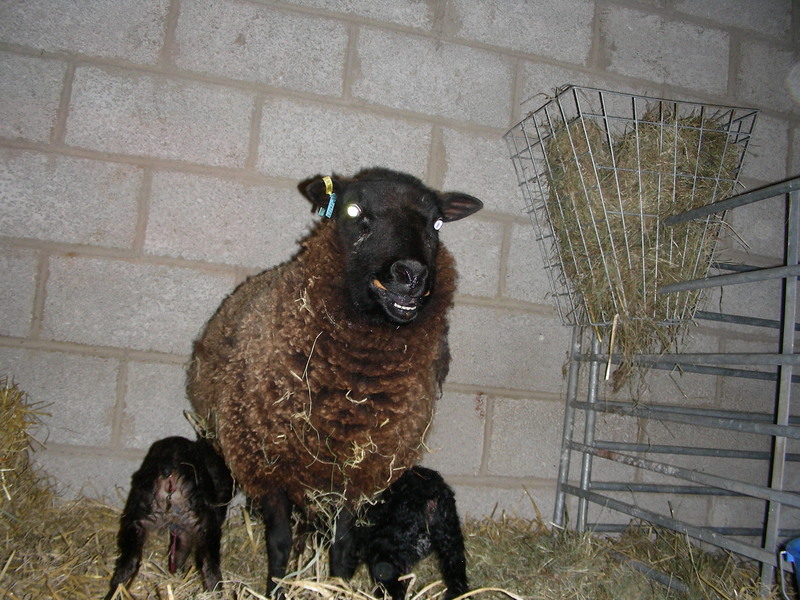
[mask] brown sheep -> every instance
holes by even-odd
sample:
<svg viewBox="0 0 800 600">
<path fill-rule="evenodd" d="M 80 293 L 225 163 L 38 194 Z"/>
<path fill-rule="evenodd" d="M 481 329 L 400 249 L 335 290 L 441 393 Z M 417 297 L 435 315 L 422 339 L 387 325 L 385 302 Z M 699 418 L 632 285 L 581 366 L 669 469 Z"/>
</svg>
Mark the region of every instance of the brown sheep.
<svg viewBox="0 0 800 600">
<path fill-rule="evenodd" d="M 410 175 L 383 169 L 367 169 L 350 179 L 313 177 L 297 186 L 318 212 L 331 218 L 321 220 L 301 243 L 301 249 L 292 260 L 249 278 L 225 300 L 197 342 L 189 372 L 188 393 L 197 412 L 207 421 L 238 484 L 248 496 L 261 503 L 266 525 L 269 562 L 268 590 L 275 589 L 274 578 L 284 576 L 291 542 L 290 516 L 293 505 L 306 508 L 327 497 L 343 508 L 331 551 L 331 571 L 334 576 L 344 572 L 343 558 L 350 550 L 349 526 L 353 509 L 386 488 L 419 460 L 449 362 L 447 313 L 453 301 L 456 282 L 455 262 L 437 238 L 442 223 L 464 218 L 480 209 L 483 203 L 467 194 L 435 192 Z"/>
</svg>

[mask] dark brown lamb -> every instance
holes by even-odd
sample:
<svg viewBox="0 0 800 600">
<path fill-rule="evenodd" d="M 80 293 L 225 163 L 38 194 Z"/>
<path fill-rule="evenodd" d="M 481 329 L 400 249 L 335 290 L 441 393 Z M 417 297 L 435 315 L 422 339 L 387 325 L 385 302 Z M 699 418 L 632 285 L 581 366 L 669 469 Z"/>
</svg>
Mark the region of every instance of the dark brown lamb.
<svg viewBox="0 0 800 600">
<path fill-rule="evenodd" d="M 117 587 L 131 583 L 140 565 L 144 546 L 149 534 L 155 531 L 164 531 L 169 533 L 168 567 L 171 574 L 181 568 L 190 554 L 194 551 L 197 567 L 207 590 L 215 589 L 221 578 L 220 563 L 221 529 L 234 488 L 233 480 L 221 458 L 205 439 L 191 441 L 182 437 L 174 436 L 153 442 L 139 469 L 132 475 L 131 488 L 120 521 L 118 540 L 119 555 L 105 600 L 124 597 Z"/>
<path fill-rule="evenodd" d="M 314 177 L 298 185 L 301 192 L 325 216 L 301 243 L 301 250 L 292 260 L 248 279 L 225 300 L 196 344 L 187 387 L 195 410 L 206 419 L 237 482 L 248 496 L 261 503 L 267 530 L 271 590 L 274 578 L 283 576 L 291 542 L 289 519 L 292 505 L 307 508 L 324 497 L 345 508 L 331 552 L 331 574 L 340 574 L 339 557 L 349 549 L 349 515 L 362 501 L 372 499 L 418 461 L 449 364 L 447 312 L 452 303 L 457 279 L 453 258 L 437 239 L 441 223 L 464 218 L 483 207 L 480 201 L 466 194 L 435 192 L 412 176 L 383 169 L 368 169 L 350 179 Z"/>
</svg>

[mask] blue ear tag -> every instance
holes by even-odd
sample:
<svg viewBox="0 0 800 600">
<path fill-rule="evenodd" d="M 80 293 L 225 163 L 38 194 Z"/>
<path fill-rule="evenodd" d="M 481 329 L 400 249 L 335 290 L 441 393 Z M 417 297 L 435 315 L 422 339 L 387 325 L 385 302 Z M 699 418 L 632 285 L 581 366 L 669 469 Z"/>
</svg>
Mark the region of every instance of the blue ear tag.
<svg viewBox="0 0 800 600">
<path fill-rule="evenodd" d="M 336 202 L 337 196 L 333 191 L 333 183 L 330 177 L 324 175 L 323 179 L 326 189 L 325 191 L 329 198 L 328 204 L 326 208 L 320 207 L 318 210 L 318 215 L 323 216 L 327 218 L 331 218 L 334 208 Z"/>
</svg>

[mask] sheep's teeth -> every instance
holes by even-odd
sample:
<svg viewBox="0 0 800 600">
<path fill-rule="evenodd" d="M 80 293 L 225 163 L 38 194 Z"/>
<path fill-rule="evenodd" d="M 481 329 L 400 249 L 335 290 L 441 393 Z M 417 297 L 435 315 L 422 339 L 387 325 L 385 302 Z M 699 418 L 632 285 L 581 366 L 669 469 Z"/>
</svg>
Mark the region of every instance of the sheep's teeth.
<svg viewBox="0 0 800 600">
<path fill-rule="evenodd" d="M 401 310 L 407 311 L 411 311 L 415 310 L 415 306 L 401 305 L 397 303 L 393 303 L 393 305 L 397 308 Z"/>
</svg>

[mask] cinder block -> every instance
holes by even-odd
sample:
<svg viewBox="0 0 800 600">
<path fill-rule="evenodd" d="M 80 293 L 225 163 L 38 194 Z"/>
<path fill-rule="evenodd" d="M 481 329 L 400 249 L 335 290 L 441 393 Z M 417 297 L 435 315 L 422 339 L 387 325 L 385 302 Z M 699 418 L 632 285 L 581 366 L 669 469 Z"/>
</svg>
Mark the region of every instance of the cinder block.
<svg viewBox="0 0 800 600">
<path fill-rule="evenodd" d="M 293 188 L 243 184 L 227 180 L 184 173 L 158 172 L 153 177 L 150 207 L 145 246 L 147 253 L 211 262 L 260 268 L 286 261 L 297 249 L 297 240 L 305 234 L 313 219 L 309 203 Z"/>
<path fill-rule="evenodd" d="M 359 32 L 357 48 L 359 64 L 352 86 L 352 95 L 368 102 L 404 110 L 496 127 L 506 127 L 510 121 L 513 80 L 513 69 L 510 59 L 489 51 L 392 32 L 363 28 Z"/>
<path fill-rule="evenodd" d="M 744 178 L 751 179 L 766 183 L 776 182 L 785 179 L 788 175 L 786 171 L 787 165 L 785 160 L 789 150 L 788 141 L 789 127 L 786 121 L 761 112 L 758 116 L 745 159 L 740 176 Z M 757 108 L 764 108 L 760 104 Z"/>
<path fill-rule="evenodd" d="M 30 331 L 37 276 L 38 257 L 35 251 L 24 249 L 4 248 L 0 257 L 0 271 L 2 275 L 0 289 L 0 335 L 23 337 L 27 336 Z"/>
<path fill-rule="evenodd" d="M 562 369 L 569 346 L 571 329 L 561 325 L 557 317 L 545 317 L 535 314 L 497 309 L 479 306 L 457 305 L 450 315 L 450 338 L 453 360 L 448 380 L 452 383 L 460 383 L 553 393 L 561 393 L 565 384 L 562 374 Z"/>
<path fill-rule="evenodd" d="M 494 404 L 492 436 L 489 447 L 488 471 L 492 475 L 502 476 L 533 477 L 552 479 L 557 479 L 563 418 L 563 405 L 559 402 L 549 402 L 527 399 L 496 398 Z"/>
<path fill-rule="evenodd" d="M 506 266 L 505 289 L 505 296 L 518 300 L 549 306 L 555 310 L 556 305 L 551 293 L 550 285 L 539 246 L 532 225 L 524 225 L 512 224 L 509 254 Z"/>
<path fill-rule="evenodd" d="M 64 52 L 121 59 L 138 63 L 153 64 L 157 62 L 164 36 L 169 0 L 78 0 L 54 4 L 51 0 L 4 0 L 0 22 L 0 37 L 2 41 L 47 51 Z"/>
<path fill-rule="evenodd" d="M 242 167 L 247 156 L 250 124 L 255 101 L 251 94 L 215 85 L 142 74 L 122 70 L 86 67 L 76 69 L 66 133 L 66 144 L 99 151 L 193 162 L 217 166 Z"/>
<path fill-rule="evenodd" d="M 598 88 L 639 95 L 662 96 L 658 84 L 636 86 L 610 79 L 606 74 L 598 71 L 590 73 L 532 61 L 525 61 L 521 63 L 519 82 L 521 88 L 520 99 L 523 118 L 529 111 L 534 111 L 546 103 L 562 88 L 567 85 Z"/>
<path fill-rule="evenodd" d="M 515 173 L 505 141 L 498 135 L 483 135 L 451 129 L 443 129 L 443 138 L 445 157 L 445 170 L 442 187 L 447 190 L 458 190 L 477 197 L 483 201 L 486 210 L 515 214 L 520 214 L 521 199 L 518 194 Z"/>
<path fill-rule="evenodd" d="M 500 250 L 502 243 L 503 229 L 502 224 L 473 217 L 465 220 L 446 224 L 441 231 L 441 238 L 455 258 L 459 276 L 457 293 L 493 298 L 497 296 L 500 260 Z"/>
<path fill-rule="evenodd" d="M 721 25 L 734 27 L 752 31 L 769 36 L 773 36 L 783 41 L 790 41 L 792 18 L 792 3 L 785 0 L 762 0 L 755 2 L 748 0 L 729 0 L 723 4 L 713 0 L 677 0 L 671 4 L 671 8 L 682 13 L 710 20 Z"/>
<path fill-rule="evenodd" d="M 169 436 L 178 435 L 191 439 L 195 438 L 194 430 L 184 416 L 183 410 L 192 410 L 185 393 L 185 368 L 181 365 L 132 362 L 128 364 L 127 381 L 121 443 L 125 446 L 146 450 L 155 441 Z"/>
<path fill-rule="evenodd" d="M 722 300 L 719 306 L 719 310 L 730 313 L 769 319 L 779 319 L 781 312 L 781 280 L 769 280 L 767 281 L 739 284 L 726 287 L 722 296 Z M 748 333 L 753 332 L 751 327 Z"/>
<path fill-rule="evenodd" d="M 34 455 L 34 461 L 50 475 L 56 483 L 56 489 L 61 497 L 68 499 L 77 499 L 84 497 L 102 499 L 113 506 L 123 507 L 130 487 L 131 477 L 141 464 L 141 459 L 123 458 L 77 454 L 56 450 L 43 450 Z"/>
<path fill-rule="evenodd" d="M 521 118 L 545 104 L 565 85 L 604 88 L 602 84 L 603 78 L 599 75 L 590 75 L 583 72 L 543 63 L 531 61 L 522 61 L 520 69 L 520 88 Z"/>
<path fill-rule="evenodd" d="M 794 127 L 792 131 L 792 145 L 790 149 L 791 153 L 791 159 L 790 176 L 800 175 L 800 127 Z"/>
<path fill-rule="evenodd" d="M 726 221 L 732 230 L 733 234 L 728 234 L 735 239 L 733 247 L 745 251 L 749 254 L 775 258 L 775 263 L 782 262 L 785 250 L 786 209 L 786 201 L 784 196 L 779 196 L 753 204 L 742 206 L 730 211 L 726 215 Z"/>
<path fill-rule="evenodd" d="M 745 40 L 741 47 L 741 64 L 737 79 L 737 96 L 743 103 L 754 106 L 762 106 L 767 98 L 770 110 L 800 113 L 800 106 L 797 104 L 799 89 L 790 89 L 789 85 L 797 83 L 789 76 L 793 66 L 798 64 L 792 51 L 763 42 Z"/>
<path fill-rule="evenodd" d="M 0 347 L 0 372 L 18 385 L 46 416 L 42 417 L 44 427 L 34 430 L 35 439 L 45 444 L 60 444 L 102 446 L 110 441 L 113 408 L 117 398 L 116 387 L 119 363 L 113 359 L 63 353 Z"/>
<path fill-rule="evenodd" d="M 289 0 L 289 3 L 357 17 L 400 25 L 407 27 L 429 30 L 434 27 L 439 10 L 426 3 L 413 0 L 394 0 L 390 2 L 375 2 L 371 0 Z"/>
<path fill-rule="evenodd" d="M 49 142 L 54 127 L 67 65 L 60 61 L 0 52 L 0 89 L 4 90 L 0 98 L 0 136 L 39 142 Z"/>
<path fill-rule="evenodd" d="M 775 409 L 778 390 L 778 383 L 768 381 L 733 377 L 720 379 L 720 408 L 724 410 L 736 410 L 772 414 Z M 732 352 L 767 352 L 771 353 L 780 351 L 779 333 L 777 329 L 772 333 L 774 337 L 773 341 L 766 341 L 724 340 L 723 351 Z M 792 402 L 792 414 L 797 414 L 795 397 Z M 770 370 L 774 373 L 776 369 L 769 369 L 761 367 L 760 370 Z"/>
<path fill-rule="evenodd" d="M 131 166 L 27 151 L 0 149 L 0 185 L 5 209 L 0 213 L 0 233 L 7 236 L 61 242 L 121 248 L 130 248 L 134 241 L 138 200 L 142 183 L 142 170 Z"/>
<path fill-rule="evenodd" d="M 711 507 L 708 517 L 710 526 L 717 527 L 753 527 L 758 528 L 762 526 L 761 516 L 764 512 L 765 500 L 743 497 L 715 497 L 710 500 Z M 783 510 L 781 514 L 781 528 L 797 527 L 797 510 Z M 783 489 L 798 489 L 794 486 L 788 486 Z M 747 542 L 753 544 L 753 538 L 748 538 Z"/>
<path fill-rule="evenodd" d="M 188 355 L 193 341 L 226 294 L 233 289 L 233 280 L 230 276 L 187 269 L 92 258 L 53 257 L 51 261 L 42 329 L 43 338 L 88 344 L 148 350 Z"/>
<path fill-rule="evenodd" d="M 533 3 L 522 0 L 517 0 L 495 3 L 458 0 L 451 5 L 452 14 L 447 21 L 455 25 L 453 33 L 459 37 L 528 54 L 532 54 L 581 65 L 586 62 L 591 46 L 593 34 L 594 3 L 589 0 L 579 0 L 571 2 L 563 2 L 559 0 L 546 0 Z"/>
<path fill-rule="evenodd" d="M 613 7 L 603 11 L 601 19 L 601 32 L 606 60 L 610 71 L 659 83 L 689 88 L 715 94 L 725 94 L 727 90 L 730 43 L 728 32 L 690 23 L 666 19 L 660 15 L 623 8 Z"/>
<path fill-rule="evenodd" d="M 467 475 L 477 475 L 481 466 L 485 421 L 485 396 L 445 392 L 444 396 L 437 402 L 436 413 L 426 443 L 430 451 L 424 454 L 422 464 L 428 467 L 448 474 Z"/>
<path fill-rule="evenodd" d="M 333 107 L 310 102 L 299 102 L 282 99 L 268 99 L 264 105 L 258 154 L 258 169 L 267 175 L 293 178 L 299 181 L 318 173 L 334 172 L 348 176 L 365 167 L 381 166 L 407 172 L 418 177 L 424 176 L 430 151 L 431 126 L 379 115 L 365 111 Z"/>
<path fill-rule="evenodd" d="M 348 39 L 347 27 L 340 22 L 313 16 L 275 10 L 262 4 L 225 1 L 186 0 L 182 2 L 176 34 L 177 51 L 174 56 L 175 64 L 182 68 L 209 74 L 331 96 L 341 96 Z"/>
<path fill-rule="evenodd" d="M 475 486 L 460 484 L 453 485 L 455 492 L 458 511 L 462 520 L 469 518 L 479 519 L 489 517 L 499 519 L 503 514 L 522 518 L 535 519 L 540 514 L 545 522 L 549 522 L 552 517 L 555 493 L 555 481 L 552 487 L 542 486 L 526 486 L 518 485 L 506 488 Z"/>
<path fill-rule="evenodd" d="M 800 468 L 796 462 L 792 461 L 787 463 L 785 467 L 784 480 L 783 489 L 790 490 L 797 490 L 800 486 Z M 788 514 L 784 513 L 787 518 L 786 526 L 797 527 L 800 525 L 800 515 L 796 509 Z M 797 453 L 797 446 L 788 448 L 788 452 Z M 783 515 L 782 516 L 782 524 L 783 522 Z"/>
</svg>

